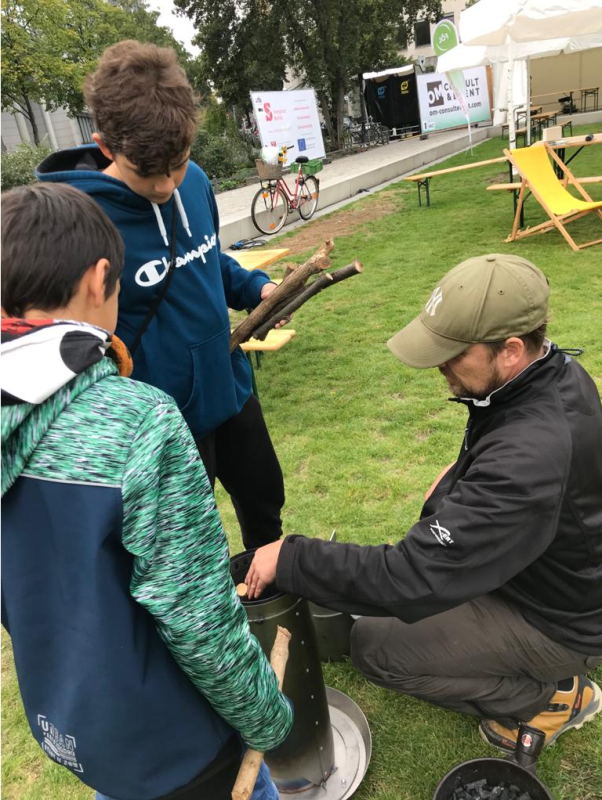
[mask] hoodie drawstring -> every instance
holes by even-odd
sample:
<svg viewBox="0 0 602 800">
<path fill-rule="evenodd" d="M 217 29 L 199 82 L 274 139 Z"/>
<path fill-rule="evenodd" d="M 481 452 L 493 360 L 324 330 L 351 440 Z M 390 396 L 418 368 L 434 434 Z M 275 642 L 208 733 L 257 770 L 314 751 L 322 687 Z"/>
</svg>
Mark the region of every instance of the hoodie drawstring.
<svg viewBox="0 0 602 800">
<path fill-rule="evenodd" d="M 178 189 L 174 190 L 174 196 L 175 204 L 181 219 L 183 225 L 189 237 L 192 237 L 192 233 L 190 228 L 188 219 Z M 169 241 L 167 236 L 167 232 L 163 218 L 158 204 L 151 202 L 156 218 L 160 233 L 163 239 L 165 246 L 169 248 Z"/>
<path fill-rule="evenodd" d="M 169 247 L 169 243 L 166 228 L 158 204 L 151 202 L 156 218 L 159 229 L 165 245 L 167 247 Z"/>
<path fill-rule="evenodd" d="M 178 190 L 176 189 L 174 192 L 176 205 L 181 218 L 182 223 L 189 237 L 192 237 L 192 235 L 189 224 L 185 209 Z"/>
</svg>

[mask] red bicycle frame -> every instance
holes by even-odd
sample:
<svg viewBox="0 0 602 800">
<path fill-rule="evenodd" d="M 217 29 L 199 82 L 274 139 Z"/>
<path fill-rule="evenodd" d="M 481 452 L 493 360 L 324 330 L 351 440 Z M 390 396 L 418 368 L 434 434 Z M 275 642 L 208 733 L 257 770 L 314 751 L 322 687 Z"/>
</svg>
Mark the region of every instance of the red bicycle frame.
<svg viewBox="0 0 602 800">
<path fill-rule="evenodd" d="M 298 169 L 297 176 L 293 193 L 283 177 L 278 178 L 276 182 L 276 195 L 280 192 L 282 193 L 286 200 L 290 210 L 295 210 L 297 207 L 297 203 L 299 195 L 299 187 L 301 183 L 302 175 L 301 164 Z M 268 181 L 268 189 L 272 188 L 273 184 L 273 181 Z"/>
</svg>

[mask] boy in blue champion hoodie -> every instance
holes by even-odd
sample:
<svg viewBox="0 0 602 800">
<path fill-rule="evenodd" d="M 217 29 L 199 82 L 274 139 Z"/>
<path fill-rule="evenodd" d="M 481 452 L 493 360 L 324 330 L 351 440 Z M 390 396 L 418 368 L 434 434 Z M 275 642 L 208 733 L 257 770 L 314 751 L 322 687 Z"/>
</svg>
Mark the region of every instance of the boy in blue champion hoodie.
<svg viewBox="0 0 602 800">
<path fill-rule="evenodd" d="M 38 179 L 71 184 L 94 198 L 117 227 L 125 242 L 125 262 L 121 285 L 117 335 L 131 348 L 148 314 L 162 291 L 171 258 L 175 255 L 175 268 L 166 292 L 134 352 L 134 378 L 162 389 L 175 399 L 193 435 L 213 487 L 216 476 L 231 495 L 247 549 L 277 540 L 282 532 L 280 511 L 284 503 L 283 476 L 257 398 L 253 395 L 250 366 L 240 347 L 229 353 L 230 327 L 228 309 L 253 308 L 276 288 L 266 272 L 245 270 L 220 250 L 218 211 L 210 182 L 199 166 L 189 160 L 189 152 L 196 133 L 197 117 L 193 93 L 173 50 L 126 40 L 107 49 L 85 87 L 86 100 L 94 115 L 96 144 L 52 154 L 37 168 Z"/>
</svg>

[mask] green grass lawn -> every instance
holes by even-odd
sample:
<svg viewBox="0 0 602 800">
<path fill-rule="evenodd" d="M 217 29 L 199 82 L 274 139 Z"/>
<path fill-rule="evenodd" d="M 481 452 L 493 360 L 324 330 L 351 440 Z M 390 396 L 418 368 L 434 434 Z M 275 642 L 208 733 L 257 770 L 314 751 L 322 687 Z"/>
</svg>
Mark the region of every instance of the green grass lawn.
<svg viewBox="0 0 602 800">
<path fill-rule="evenodd" d="M 574 253 L 556 231 L 509 245 L 503 243 L 512 226 L 512 199 L 505 193 L 485 192 L 486 185 L 508 179 L 495 166 L 434 178 L 431 188 L 432 208 L 418 208 L 415 187 L 402 181 L 274 241 L 291 247 L 298 263 L 331 231 L 336 243 L 332 266 L 339 267 L 359 257 L 365 273 L 319 295 L 296 314 L 293 324 L 298 336 L 281 351 L 266 356 L 257 375 L 261 401 L 285 475 L 287 499 L 284 515 L 285 531 L 326 538 L 336 526 L 339 541 L 372 544 L 398 541 L 418 518 L 424 492 L 442 468 L 455 458 L 463 432 L 465 410 L 447 401 L 446 384 L 438 372 L 405 369 L 387 350 L 384 342 L 418 313 L 440 277 L 458 262 L 488 252 L 517 253 L 531 260 L 547 274 L 551 285 L 551 338 L 561 346 L 585 348 L 580 361 L 602 388 L 602 246 Z M 360 800 L 429 800 L 440 778 L 457 762 L 495 753 L 478 738 L 476 721 L 369 685 L 348 663 L 325 666 L 326 683 L 347 693 L 364 709 L 373 734 L 373 757 L 366 779 L 355 796 Z M 6 800 L 90 800 L 92 792 L 43 756 L 31 738 L 22 710 L 7 636 L 3 637 L 2 796 Z M 571 732 L 541 756 L 539 773 L 558 800 L 602 800 L 602 717 L 577 732 Z M 503 142 L 497 138 L 437 165 L 441 168 L 500 156 Z M 576 175 L 602 175 L 602 147 L 589 147 L 572 164 Z M 227 495 L 218 488 L 218 499 L 233 552 L 242 549 L 237 526 Z M 570 226 L 578 243 L 602 236 L 600 218 L 585 218 Z M 546 218 L 531 197 L 526 206 L 527 224 L 534 225 Z M 602 199 L 602 184 L 586 187 L 595 199 Z M 582 134 L 599 126 L 575 130 Z M 594 676 L 602 684 L 602 669 Z"/>
</svg>

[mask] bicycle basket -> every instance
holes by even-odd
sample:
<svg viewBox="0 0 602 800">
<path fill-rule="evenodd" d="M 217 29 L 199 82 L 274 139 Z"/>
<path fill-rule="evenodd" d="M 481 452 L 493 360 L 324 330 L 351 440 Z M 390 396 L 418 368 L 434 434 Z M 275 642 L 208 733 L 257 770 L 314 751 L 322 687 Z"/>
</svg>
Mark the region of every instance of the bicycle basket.
<svg viewBox="0 0 602 800">
<path fill-rule="evenodd" d="M 258 158 L 255 162 L 259 178 L 262 180 L 274 180 L 280 178 L 283 172 L 282 164 L 274 164 L 276 165 L 267 164 Z"/>
<path fill-rule="evenodd" d="M 323 169 L 323 163 L 321 159 L 312 159 L 302 165 L 295 162 L 290 165 L 290 169 L 291 173 L 297 173 L 300 166 L 303 175 L 314 175 Z"/>
</svg>

